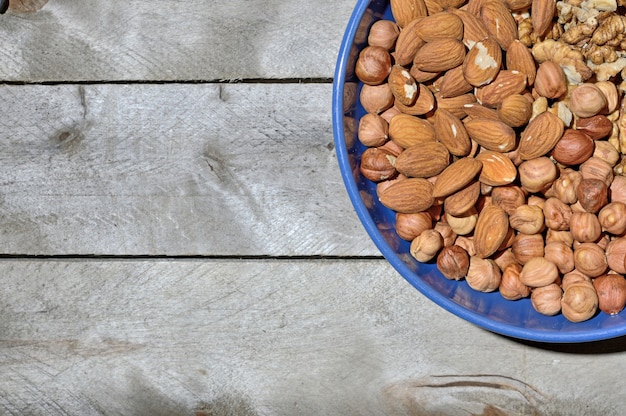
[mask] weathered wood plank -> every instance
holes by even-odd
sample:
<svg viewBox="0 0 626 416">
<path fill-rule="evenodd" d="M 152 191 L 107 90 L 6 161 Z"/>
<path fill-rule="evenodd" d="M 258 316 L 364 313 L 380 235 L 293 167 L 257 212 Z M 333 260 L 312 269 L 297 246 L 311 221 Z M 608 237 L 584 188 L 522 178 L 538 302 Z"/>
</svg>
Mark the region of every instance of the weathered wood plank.
<svg viewBox="0 0 626 416">
<path fill-rule="evenodd" d="M 325 84 L 234 84 L 152 85 L 119 85 L 1 86 L 0 95 L 3 108 L 0 130 L 0 252 L 8 254 L 54 255 L 61 254 L 142 255 L 379 255 L 355 215 L 341 179 L 334 150 L 329 103 L 332 86 Z"/>
<path fill-rule="evenodd" d="M 547 348 L 525 344 L 484 331 L 440 309 L 404 282 L 384 260 L 130 261 L 41 261 L 7 260 L 0 262 L 0 285 L 3 289 L 0 317 L 0 414 L 149 415 L 193 414 L 196 409 L 211 415 L 290 415 L 353 414 L 363 415 L 466 414 L 500 414 L 619 415 L 626 396 L 621 379 L 626 366 L 623 339 L 594 344 Z"/>
<path fill-rule="evenodd" d="M 197 0 L 157 0 L 153 1 L 131 0 L 99 1 L 52 0 L 37 2 L 42 8 L 32 13 L 18 13 L 11 11 L 0 17 L 0 79 L 6 81 L 23 81 L 176 80 L 208 80 L 254 78 L 303 78 L 332 77 L 341 39 L 354 5 L 354 1 L 258 0 L 215 1 Z"/>
</svg>

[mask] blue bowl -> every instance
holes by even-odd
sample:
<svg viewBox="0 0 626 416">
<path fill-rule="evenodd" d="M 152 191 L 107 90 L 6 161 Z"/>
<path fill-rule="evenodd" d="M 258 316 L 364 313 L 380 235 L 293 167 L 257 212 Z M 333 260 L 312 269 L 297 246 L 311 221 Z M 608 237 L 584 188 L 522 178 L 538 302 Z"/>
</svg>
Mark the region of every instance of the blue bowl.
<svg viewBox="0 0 626 416">
<path fill-rule="evenodd" d="M 553 316 L 542 315 L 535 311 L 528 298 L 515 301 L 506 300 L 498 292 L 484 293 L 471 289 L 465 281 L 447 280 L 437 269 L 436 265 L 419 263 L 409 254 L 410 243 L 401 239 L 395 232 L 395 213 L 380 204 L 377 199 L 375 185 L 361 175 L 358 168 L 361 154 L 366 149 L 356 138 L 358 120 L 366 113 L 359 102 L 359 92 L 362 85 L 354 74 L 355 61 L 361 49 L 366 45 L 368 29 L 378 19 L 392 19 L 388 1 L 372 0 L 359 0 L 348 23 L 338 55 L 333 90 L 333 124 L 335 143 L 339 166 L 349 196 L 359 218 L 371 238 L 382 254 L 404 279 L 429 299 L 446 310 L 484 329 L 507 336 L 532 341 L 552 343 L 579 343 L 614 338 L 626 334 L 626 313 L 610 316 L 601 312 L 591 319 L 580 323 L 572 323 L 561 315 Z"/>
</svg>

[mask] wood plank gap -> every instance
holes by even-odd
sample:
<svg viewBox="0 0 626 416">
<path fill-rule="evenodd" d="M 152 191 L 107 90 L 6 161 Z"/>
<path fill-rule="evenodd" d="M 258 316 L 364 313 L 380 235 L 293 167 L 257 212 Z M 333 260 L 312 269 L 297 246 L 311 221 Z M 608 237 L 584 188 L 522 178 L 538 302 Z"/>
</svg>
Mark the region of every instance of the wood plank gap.
<svg viewBox="0 0 626 416">
<path fill-rule="evenodd" d="M 185 84 L 199 85 L 206 84 L 333 84 L 333 78 L 278 78 L 274 79 L 270 78 L 248 78 L 244 79 L 221 79 L 203 80 L 199 79 L 185 80 L 88 80 L 63 80 L 41 81 L 22 81 L 0 80 L 0 85 L 20 86 L 23 85 L 42 85 L 46 86 L 67 85 L 120 85 L 135 84 L 158 85 L 166 85 L 170 84 L 174 85 Z"/>
<path fill-rule="evenodd" d="M 274 256 L 258 255 L 211 255 L 207 256 L 201 255 L 85 255 L 79 254 L 75 255 L 71 254 L 61 255 L 33 255 L 11 254 L 0 254 L 0 261 L 5 260 L 78 260 L 92 260 L 96 261 L 105 260 L 179 260 L 183 261 L 192 260 L 234 260 L 247 261 L 264 260 L 313 261 L 348 261 L 352 260 L 365 261 L 377 261 L 386 259 L 382 256 L 365 255 L 363 256 L 317 255 Z"/>
</svg>

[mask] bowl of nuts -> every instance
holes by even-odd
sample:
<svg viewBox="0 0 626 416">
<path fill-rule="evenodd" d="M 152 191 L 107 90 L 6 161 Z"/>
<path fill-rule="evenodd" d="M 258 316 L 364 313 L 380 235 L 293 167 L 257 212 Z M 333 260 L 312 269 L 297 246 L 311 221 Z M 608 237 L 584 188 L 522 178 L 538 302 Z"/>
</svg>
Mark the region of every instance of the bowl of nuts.
<svg viewBox="0 0 626 416">
<path fill-rule="evenodd" d="M 427 298 L 452 313 L 487 330 L 515 338 L 541 342 L 570 343 L 594 341 L 626 335 L 626 112 L 623 97 L 626 87 L 626 49 L 624 4 L 615 0 L 594 1 L 544 0 L 359 0 L 352 14 L 339 53 L 333 86 L 333 124 L 338 162 L 347 192 L 359 218 L 375 245 L 400 275 Z"/>
</svg>

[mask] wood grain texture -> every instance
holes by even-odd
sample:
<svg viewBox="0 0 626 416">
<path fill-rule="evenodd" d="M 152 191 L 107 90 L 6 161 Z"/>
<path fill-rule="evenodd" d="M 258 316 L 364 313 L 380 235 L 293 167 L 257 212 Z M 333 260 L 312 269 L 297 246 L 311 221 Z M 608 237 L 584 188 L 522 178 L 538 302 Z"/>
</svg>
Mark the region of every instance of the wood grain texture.
<svg viewBox="0 0 626 416">
<path fill-rule="evenodd" d="M 331 84 L 135 84 L 125 85 L 1 86 L 0 99 L 6 107 L 0 125 L 0 163 L 4 170 L 0 187 L 0 244 L 2 253 L 38 255 L 96 254 L 101 255 L 379 255 L 356 217 L 341 179 L 334 150 L 329 103 Z"/>
<path fill-rule="evenodd" d="M 161 0 L 151 1 L 50 0 L 34 13 L 19 13 L 11 10 L 0 17 L 0 80 L 25 82 L 60 81 L 228 80 L 247 78 L 332 78 L 341 39 L 354 5 L 352 1 L 247 0 L 225 1 L 190 0 Z"/>
<path fill-rule="evenodd" d="M 309 415 L 332 414 L 382 415 L 465 414 L 548 415 L 618 415 L 626 394 L 620 385 L 625 366 L 623 341 L 604 343 L 610 353 L 600 355 L 598 345 L 574 346 L 569 350 L 520 343 L 482 330 L 450 314 L 425 299 L 398 276 L 384 260 L 128 261 L 41 261 L 7 260 L 0 262 L 0 283 L 4 292 L 0 312 L 0 414 L 141 415 L 189 415 L 200 409 L 211 415 Z"/>
</svg>

